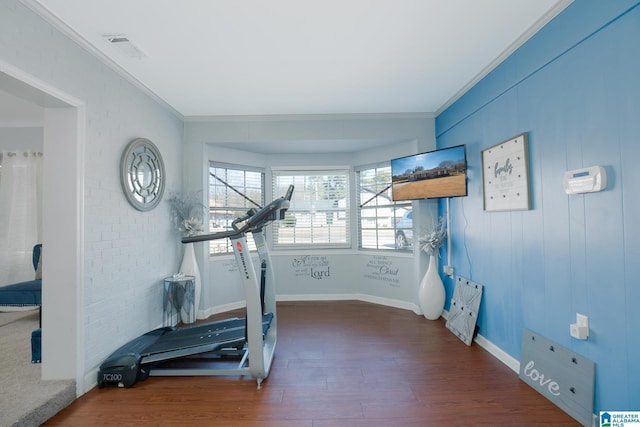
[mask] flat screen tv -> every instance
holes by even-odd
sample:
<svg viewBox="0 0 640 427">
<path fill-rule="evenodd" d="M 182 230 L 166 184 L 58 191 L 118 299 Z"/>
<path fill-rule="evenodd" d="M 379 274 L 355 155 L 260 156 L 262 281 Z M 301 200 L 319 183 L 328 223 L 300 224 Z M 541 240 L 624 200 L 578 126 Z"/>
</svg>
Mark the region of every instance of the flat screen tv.
<svg viewBox="0 0 640 427">
<path fill-rule="evenodd" d="M 397 201 L 436 198 L 443 198 L 463 196 L 467 196 L 467 188 L 466 173 L 467 169 L 465 144 L 390 160 L 391 161 L 392 177 L 392 200 Z"/>
</svg>

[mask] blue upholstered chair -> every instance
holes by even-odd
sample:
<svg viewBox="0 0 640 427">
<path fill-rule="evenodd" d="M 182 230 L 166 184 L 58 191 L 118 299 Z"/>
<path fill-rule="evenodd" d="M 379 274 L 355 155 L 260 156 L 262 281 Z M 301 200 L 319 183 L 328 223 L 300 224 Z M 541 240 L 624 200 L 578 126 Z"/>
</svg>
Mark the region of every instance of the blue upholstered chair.
<svg viewBox="0 0 640 427">
<path fill-rule="evenodd" d="M 42 252 L 42 244 L 34 245 L 32 258 L 34 269 L 36 272 L 36 279 L 4 286 L 0 287 L 0 306 L 11 306 L 16 307 L 33 306 L 37 306 L 41 307 L 42 303 L 42 295 L 41 291 L 42 285 L 41 275 L 39 275 L 40 268 L 39 268 Z"/>
</svg>

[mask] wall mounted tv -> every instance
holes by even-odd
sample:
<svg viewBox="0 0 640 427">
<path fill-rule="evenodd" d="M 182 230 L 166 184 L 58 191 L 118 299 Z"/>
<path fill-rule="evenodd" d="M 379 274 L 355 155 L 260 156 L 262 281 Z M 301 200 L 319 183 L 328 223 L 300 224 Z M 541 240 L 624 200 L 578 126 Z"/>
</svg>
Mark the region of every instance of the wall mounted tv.
<svg viewBox="0 0 640 427">
<path fill-rule="evenodd" d="M 391 160 L 392 178 L 392 197 L 393 201 L 412 200 L 430 198 L 442 198 L 462 196 L 467 196 L 467 188 L 466 173 L 467 169 L 465 144 L 452 147 L 408 156 Z"/>
</svg>

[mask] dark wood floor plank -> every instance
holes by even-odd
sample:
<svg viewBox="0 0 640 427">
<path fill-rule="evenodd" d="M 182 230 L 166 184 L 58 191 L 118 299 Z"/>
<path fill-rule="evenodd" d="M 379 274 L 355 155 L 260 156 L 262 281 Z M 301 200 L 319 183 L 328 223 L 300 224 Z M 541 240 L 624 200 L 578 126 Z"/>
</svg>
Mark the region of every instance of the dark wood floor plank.
<svg viewBox="0 0 640 427">
<path fill-rule="evenodd" d="M 254 380 L 240 377 L 152 377 L 128 389 L 93 389 L 49 421 L 46 426 L 173 426 L 294 427 L 404 427 L 436 425 L 465 426 L 575 426 L 579 424 L 520 380 L 518 375 L 477 345 L 467 346 L 445 328 L 443 320 L 429 321 L 409 311 L 355 301 L 333 302 L 287 302 L 278 304 L 278 346 L 270 375 L 259 391 Z M 237 311 L 226 315 L 237 316 Z"/>
</svg>

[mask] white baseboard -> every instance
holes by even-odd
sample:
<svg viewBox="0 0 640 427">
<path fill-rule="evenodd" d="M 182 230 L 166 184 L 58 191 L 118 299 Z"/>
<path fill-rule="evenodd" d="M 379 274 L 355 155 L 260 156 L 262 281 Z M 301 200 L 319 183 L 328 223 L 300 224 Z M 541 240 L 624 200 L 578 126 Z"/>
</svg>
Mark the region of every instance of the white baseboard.
<svg viewBox="0 0 640 427">
<path fill-rule="evenodd" d="M 85 373 L 83 380 L 83 387 L 82 394 L 86 393 L 97 386 L 97 378 L 99 367 L 97 367 Z M 80 396 L 80 394 L 77 395 Z"/>
<path fill-rule="evenodd" d="M 211 307 L 205 310 L 199 310 L 197 315 L 197 319 L 206 319 L 212 315 L 225 312 L 234 310 L 244 308 L 246 305 L 245 301 L 239 301 L 237 302 L 231 303 L 213 307 Z"/>
<path fill-rule="evenodd" d="M 476 343 L 511 369 L 516 373 L 519 374 L 520 368 L 520 362 L 481 335 L 479 333 L 474 340 Z"/>
</svg>

